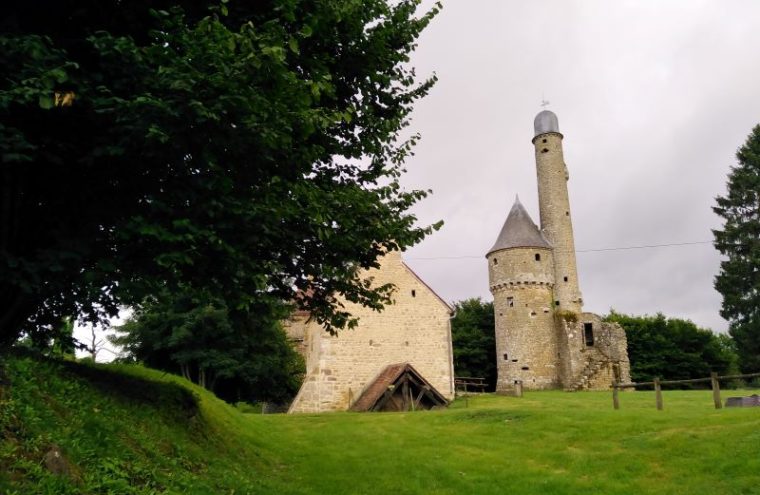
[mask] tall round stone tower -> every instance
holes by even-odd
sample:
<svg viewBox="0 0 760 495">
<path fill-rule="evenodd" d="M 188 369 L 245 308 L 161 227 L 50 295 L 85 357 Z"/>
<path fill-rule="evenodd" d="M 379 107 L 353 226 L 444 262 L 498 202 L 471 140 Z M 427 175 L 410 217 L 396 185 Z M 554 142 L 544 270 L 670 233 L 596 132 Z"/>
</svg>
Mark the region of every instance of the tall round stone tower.
<svg viewBox="0 0 760 495">
<path fill-rule="evenodd" d="M 530 389 L 553 388 L 559 386 L 558 363 L 558 342 L 555 330 L 553 306 L 554 266 L 551 245 L 541 233 L 517 198 L 494 245 L 487 254 L 490 290 L 494 298 L 494 305 L 498 378 L 496 392 L 507 392 L 513 389 L 516 380 L 521 380 L 524 387 Z"/>
<path fill-rule="evenodd" d="M 551 111 L 543 110 L 535 117 L 534 124 L 535 136 L 532 141 L 534 145 L 538 180 L 538 191 L 541 229 L 543 233 L 554 249 L 554 306 L 556 310 L 581 313 L 583 303 L 578 280 L 574 241 L 567 183 L 569 176 L 564 160 L 562 144 L 563 136 L 559 131 L 557 116 Z"/>
</svg>

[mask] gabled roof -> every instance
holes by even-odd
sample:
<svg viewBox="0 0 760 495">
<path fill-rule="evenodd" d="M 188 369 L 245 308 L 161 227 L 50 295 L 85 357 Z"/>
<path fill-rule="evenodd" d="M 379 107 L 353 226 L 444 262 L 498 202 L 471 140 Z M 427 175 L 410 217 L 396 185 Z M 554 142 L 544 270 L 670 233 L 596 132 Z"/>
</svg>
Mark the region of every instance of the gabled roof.
<svg viewBox="0 0 760 495">
<path fill-rule="evenodd" d="M 430 286 L 410 267 L 404 262 L 402 260 L 402 265 L 412 276 L 432 293 L 448 311 L 453 316 L 455 309 L 449 304 L 434 290 Z"/>
<path fill-rule="evenodd" d="M 487 255 L 497 250 L 520 247 L 534 247 L 552 249 L 551 245 L 545 238 L 520 202 L 518 197 L 514 203 L 497 239 L 493 247 L 488 251 Z"/>
<path fill-rule="evenodd" d="M 398 363 L 389 365 L 381 371 L 379 375 L 369 384 L 356 402 L 351 406 L 349 410 L 360 412 L 384 410 L 394 410 L 386 406 L 390 398 L 403 390 L 402 385 L 409 387 L 414 393 L 409 396 L 401 396 L 402 406 L 417 408 L 429 408 L 435 406 L 445 406 L 449 402 L 409 363 Z M 414 400 L 414 405 L 410 404 L 409 399 Z"/>
</svg>

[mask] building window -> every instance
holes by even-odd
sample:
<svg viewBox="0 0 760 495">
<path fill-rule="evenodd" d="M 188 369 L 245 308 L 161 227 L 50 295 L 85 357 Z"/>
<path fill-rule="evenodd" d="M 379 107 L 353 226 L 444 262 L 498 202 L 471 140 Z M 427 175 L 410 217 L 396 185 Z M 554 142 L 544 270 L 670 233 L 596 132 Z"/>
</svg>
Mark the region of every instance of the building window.
<svg viewBox="0 0 760 495">
<path fill-rule="evenodd" d="M 594 345 L 593 324 L 591 323 L 584 323 L 584 337 L 586 346 L 590 346 L 589 347 Z"/>
<path fill-rule="evenodd" d="M 566 276 L 563 277 L 564 282 L 568 282 L 568 277 Z"/>
<path fill-rule="evenodd" d="M 521 371 L 522 370 L 526 371 L 529 370 L 529 367 L 525 366 L 521 367 Z"/>
<path fill-rule="evenodd" d="M 547 143 L 547 139 L 543 138 L 545 139 L 542 139 L 542 143 Z"/>
<path fill-rule="evenodd" d="M 507 297 L 507 303 L 508 307 L 514 307 L 514 298 L 512 297 Z"/>
<path fill-rule="evenodd" d="M 540 261 L 541 260 L 541 256 L 540 253 L 536 253 L 535 255 L 535 259 L 536 261 Z"/>
<path fill-rule="evenodd" d="M 411 293 L 412 297 L 416 297 L 416 292 L 413 288 L 411 291 Z"/>
<path fill-rule="evenodd" d="M 558 300 L 555 301 L 555 306 L 560 306 L 560 301 Z"/>
<path fill-rule="evenodd" d="M 509 354 L 505 353 L 503 354 L 503 358 L 505 361 L 508 360 L 508 355 Z"/>
<path fill-rule="evenodd" d="M 499 264 L 498 263 L 498 259 L 494 258 L 493 263 L 495 265 Z"/>
<path fill-rule="evenodd" d="M 547 153 L 549 150 L 547 148 L 543 148 L 541 152 L 543 153 Z"/>
</svg>

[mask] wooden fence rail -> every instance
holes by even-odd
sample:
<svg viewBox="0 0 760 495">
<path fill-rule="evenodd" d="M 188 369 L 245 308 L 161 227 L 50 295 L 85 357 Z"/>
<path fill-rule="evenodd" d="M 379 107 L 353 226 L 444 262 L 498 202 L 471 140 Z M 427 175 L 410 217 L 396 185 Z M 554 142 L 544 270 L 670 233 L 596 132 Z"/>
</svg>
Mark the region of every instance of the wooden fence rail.
<svg viewBox="0 0 760 495">
<path fill-rule="evenodd" d="M 643 386 L 654 386 L 656 401 L 656 406 L 658 410 L 663 410 L 663 402 L 661 390 L 662 385 L 710 382 L 713 395 L 714 405 L 716 409 L 722 408 L 720 393 L 720 381 L 725 380 L 740 379 L 760 377 L 760 372 L 746 374 L 718 376 L 716 372 L 712 372 L 710 377 L 704 378 L 677 380 L 660 380 L 659 377 L 650 382 L 612 383 L 613 401 L 613 405 L 614 409 L 620 409 L 619 398 L 619 389 L 632 388 Z"/>
</svg>

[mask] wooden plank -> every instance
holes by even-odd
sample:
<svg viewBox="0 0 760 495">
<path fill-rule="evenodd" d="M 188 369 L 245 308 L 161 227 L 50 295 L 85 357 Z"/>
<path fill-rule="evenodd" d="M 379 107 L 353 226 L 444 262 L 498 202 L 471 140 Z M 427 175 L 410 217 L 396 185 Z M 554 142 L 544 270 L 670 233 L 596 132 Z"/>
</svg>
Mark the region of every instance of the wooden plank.
<svg viewBox="0 0 760 495">
<path fill-rule="evenodd" d="M 376 411 L 381 409 L 390 398 L 393 392 L 392 388 L 385 391 L 383 395 L 376 403 L 372 408 L 372 411 Z"/>
<path fill-rule="evenodd" d="M 654 380 L 654 384 L 656 399 L 656 406 L 658 410 L 663 410 L 663 402 L 662 398 L 661 387 L 659 378 L 655 378 Z"/>
<path fill-rule="evenodd" d="M 720 394 L 720 387 L 717 372 L 711 372 L 711 385 L 713 393 L 713 397 L 715 409 L 722 409 L 722 404 Z"/>
<path fill-rule="evenodd" d="M 417 396 L 417 397 L 414 402 L 415 406 L 415 408 L 419 407 L 421 400 L 425 393 L 425 389 L 423 388 Z"/>
<path fill-rule="evenodd" d="M 402 409 L 404 412 L 409 411 L 410 405 L 407 401 L 407 397 L 409 396 L 409 384 L 408 380 L 405 380 L 402 385 L 401 392 L 401 397 Z"/>
</svg>

